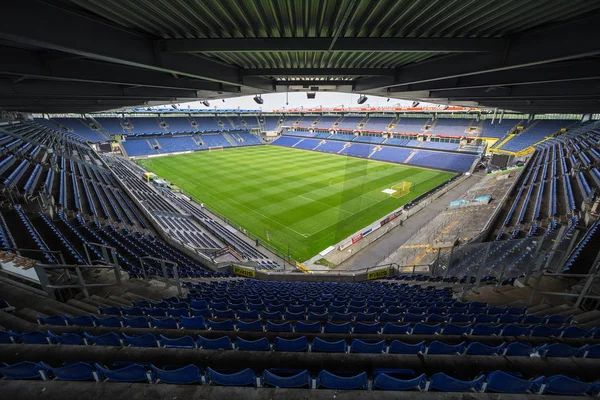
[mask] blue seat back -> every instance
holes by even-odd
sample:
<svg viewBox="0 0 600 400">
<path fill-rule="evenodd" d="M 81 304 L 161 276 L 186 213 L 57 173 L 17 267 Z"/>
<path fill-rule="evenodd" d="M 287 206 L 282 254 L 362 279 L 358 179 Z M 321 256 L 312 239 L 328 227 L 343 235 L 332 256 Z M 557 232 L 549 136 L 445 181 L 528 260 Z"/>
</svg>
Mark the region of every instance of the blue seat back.
<svg viewBox="0 0 600 400">
<path fill-rule="evenodd" d="M 231 374 L 226 374 L 220 373 L 210 368 L 207 368 L 206 373 L 206 378 L 208 383 L 217 385 L 226 386 L 256 386 L 256 378 L 255 374 L 252 370 L 248 368 L 239 372 Z"/>
<path fill-rule="evenodd" d="M 441 329 L 440 324 L 432 325 L 420 323 L 417 323 L 413 328 L 412 334 L 427 334 L 425 335 L 435 334 L 439 333 Z"/>
<path fill-rule="evenodd" d="M 99 364 L 95 364 L 94 366 L 96 370 L 100 373 L 102 377 L 107 379 L 111 381 L 120 382 L 139 382 L 146 381 L 150 382 L 149 375 L 145 367 L 141 365 L 135 364 L 128 365 L 122 368 L 112 370 L 105 367 Z"/>
<path fill-rule="evenodd" d="M 266 331 L 269 332 L 291 332 L 293 331 L 293 327 L 291 323 L 289 321 L 281 323 L 274 323 L 270 321 L 267 321 L 265 327 Z"/>
<path fill-rule="evenodd" d="M 398 340 L 393 340 L 390 344 L 388 351 L 391 354 L 412 354 L 425 353 L 426 347 L 425 341 L 415 344 L 410 344 L 402 342 Z"/>
<path fill-rule="evenodd" d="M 4 376 L 7 379 L 40 379 L 46 375 L 41 375 L 39 371 L 43 369 L 39 364 L 32 362 L 24 361 L 9 365 L 4 366 L 0 363 L 0 374 Z"/>
<path fill-rule="evenodd" d="M 308 323 L 300 321 L 298 321 L 295 326 L 296 330 L 296 332 L 301 333 L 320 333 L 322 328 L 322 326 L 320 322 L 316 322 Z"/>
<path fill-rule="evenodd" d="M 496 346 L 489 346 L 479 342 L 473 342 L 468 345 L 465 354 L 472 355 L 499 355 L 503 354 L 505 347 L 504 343 L 500 345 Z"/>
<path fill-rule="evenodd" d="M 432 341 L 427 348 L 427 354 L 444 354 L 448 355 L 453 354 L 460 354 L 464 353 L 465 343 L 463 342 L 456 345 L 451 345 L 438 341 Z"/>
<path fill-rule="evenodd" d="M 153 372 L 157 379 L 161 382 L 172 384 L 188 384 L 200 382 L 200 371 L 198 367 L 192 364 L 190 364 L 181 368 L 170 370 L 160 369 L 153 365 L 150 366 Z"/>
<path fill-rule="evenodd" d="M 206 323 L 204 317 L 200 316 L 190 317 L 181 316 L 183 317 L 180 317 L 180 323 L 184 329 L 206 330 Z"/>
<path fill-rule="evenodd" d="M 257 319 L 258 320 L 247 322 L 246 322 L 238 320 L 236 323 L 237 327 L 239 331 L 263 331 L 263 326 L 261 320 Z"/>
<path fill-rule="evenodd" d="M 281 351 L 292 352 L 304 352 L 308 350 L 308 342 L 306 337 L 302 335 L 302 337 L 294 339 L 289 340 L 278 337 L 275 338 L 274 345 L 275 350 Z"/>
<path fill-rule="evenodd" d="M 329 389 L 343 390 L 362 389 L 367 389 L 367 376 L 366 372 L 354 376 L 348 377 L 335 375 L 323 369 L 318 375 L 317 380 L 317 387 L 319 388 L 323 387 Z"/>
<path fill-rule="evenodd" d="M 278 388 L 309 388 L 311 385 L 311 375 L 308 371 L 304 370 L 294 375 L 286 377 L 279 376 L 273 373 L 268 370 L 263 370 L 262 381 L 263 385 Z"/>
<path fill-rule="evenodd" d="M 473 328 L 472 335 L 483 335 L 481 336 L 499 335 L 501 332 L 503 327 L 502 325 L 492 326 L 494 325 L 480 324 L 476 324 Z"/>
<path fill-rule="evenodd" d="M 523 343 L 515 342 L 514 343 L 510 343 L 506 346 L 505 353 L 506 356 L 529 356 L 532 354 L 536 353 L 536 349 L 530 346 Z"/>
<path fill-rule="evenodd" d="M 381 325 L 377 322 L 370 324 L 359 322 L 357 322 L 354 326 L 354 333 L 359 334 L 377 334 L 381 329 Z"/>
<path fill-rule="evenodd" d="M 270 341 L 265 337 L 260 338 L 256 340 L 246 340 L 239 337 L 236 340 L 236 345 L 237 349 L 241 350 L 256 351 L 271 351 Z"/>
<path fill-rule="evenodd" d="M 159 345 L 157 338 L 152 334 L 148 333 L 146 334 L 138 335 L 134 335 L 130 336 L 126 334 L 123 334 L 123 337 L 126 343 L 134 347 L 158 347 Z"/>
<path fill-rule="evenodd" d="M 470 324 L 468 325 L 457 325 L 452 323 L 448 323 L 443 327 L 443 331 L 442 331 L 444 335 L 461 335 L 466 334 L 471 331 L 472 328 Z"/>
<path fill-rule="evenodd" d="M 254 320 L 259 318 L 259 314 L 257 310 L 239 310 L 238 313 L 238 318 L 241 319 L 250 319 Z"/>
<path fill-rule="evenodd" d="M 84 336 L 88 342 L 88 343 L 93 344 L 99 346 L 122 346 L 122 342 L 120 337 L 117 333 L 111 332 L 101 335 L 97 336 L 93 336 L 85 332 L 84 331 Z"/>
<path fill-rule="evenodd" d="M 350 333 L 352 330 L 352 324 L 349 322 L 338 324 L 331 322 L 327 322 L 325 325 L 324 332 L 329 333 Z"/>
<path fill-rule="evenodd" d="M 389 322 L 384 325 L 382 332 L 384 334 L 404 334 L 408 333 L 411 329 L 411 325 L 407 323 L 408 324 L 397 324 Z"/>
<path fill-rule="evenodd" d="M 160 334 L 160 342 L 163 347 L 170 348 L 181 348 L 192 349 L 196 347 L 196 344 L 194 340 L 191 336 L 185 336 L 177 338 L 168 338 Z"/>
<path fill-rule="evenodd" d="M 347 350 L 347 344 L 345 340 L 333 341 L 327 341 L 317 337 L 313 339 L 312 348 L 312 352 L 338 352 L 345 353 Z"/>
<path fill-rule="evenodd" d="M 150 326 L 148 321 L 146 317 L 140 316 L 141 317 L 136 317 L 130 318 L 126 317 L 122 317 L 123 325 L 127 327 L 138 328 L 149 328 Z"/>
<path fill-rule="evenodd" d="M 92 380 L 99 381 L 99 378 L 93 366 L 87 363 L 79 362 L 68 364 L 61 367 L 54 368 L 44 363 L 39 364 L 47 371 L 51 371 L 57 380 L 77 381 L 87 381 Z"/>
<path fill-rule="evenodd" d="M 177 329 L 178 327 L 177 321 L 173 318 L 169 317 L 165 318 L 157 318 L 151 317 L 151 325 L 154 327 L 162 329 Z M 180 317 L 183 318 L 187 318 L 185 317 Z"/>
<path fill-rule="evenodd" d="M 486 392 L 509 393 L 537 393 L 546 377 L 542 376 L 535 379 L 529 380 L 523 379 L 502 371 L 494 371 L 487 376 L 486 381 L 487 383 L 486 388 Z"/>
<path fill-rule="evenodd" d="M 85 344 L 84 338 L 80 335 L 76 333 L 64 333 L 56 335 L 49 331 L 48 330 L 47 334 L 55 343 L 69 345 L 80 345 Z"/>
<path fill-rule="evenodd" d="M 373 385 L 374 389 L 379 390 L 401 391 L 414 390 L 419 390 L 421 391 L 425 389 L 427 384 L 427 379 L 425 374 L 421 374 L 421 375 L 412 379 L 404 380 L 393 377 L 385 373 L 380 373 L 375 376 L 373 381 Z"/>
<path fill-rule="evenodd" d="M 11 335 L 16 338 L 21 342 L 27 344 L 49 344 L 50 340 L 45 332 L 35 331 L 28 332 L 19 334 L 17 333 L 11 332 Z"/>
<path fill-rule="evenodd" d="M 582 395 L 592 391 L 593 385 L 590 383 L 584 382 L 562 375 L 556 375 L 548 378 L 544 381 L 545 387 L 543 391 L 544 394 L 548 393 L 562 395 Z"/>
<path fill-rule="evenodd" d="M 205 338 L 199 335 L 198 343 L 198 347 L 200 348 L 214 350 L 231 350 L 233 347 L 231 339 L 227 336 L 222 337 L 213 339 Z"/>
<path fill-rule="evenodd" d="M 208 324 L 211 329 L 211 330 L 222 331 L 233 331 L 234 329 L 234 325 L 232 321 L 231 320 L 219 321 L 221 322 L 217 321 L 208 320 Z"/>
<path fill-rule="evenodd" d="M 350 353 L 367 353 L 378 354 L 385 353 L 386 349 L 386 344 L 384 340 L 378 341 L 373 343 L 371 342 L 366 342 L 358 339 L 354 339 L 351 344 L 350 349 Z"/>
<path fill-rule="evenodd" d="M 106 327 L 121 327 L 121 321 L 119 318 L 115 317 L 106 317 L 108 318 L 98 317 L 94 316 L 94 317 L 96 321 L 96 325 Z"/>
<path fill-rule="evenodd" d="M 69 325 L 80 326 L 88 326 L 92 327 L 95 326 L 95 322 L 93 318 L 90 316 L 85 315 L 83 316 L 65 317 L 65 318 Z"/>
<path fill-rule="evenodd" d="M 485 375 L 482 375 L 471 381 L 465 381 L 454 378 L 442 373 L 438 373 L 430 376 L 430 389 L 447 392 L 457 392 L 480 391 L 484 383 Z"/>
<path fill-rule="evenodd" d="M 527 336 L 530 334 L 531 330 L 531 326 L 522 326 L 510 324 L 509 325 L 505 325 L 502 331 L 502 335 L 505 336 Z"/>
<path fill-rule="evenodd" d="M 37 315 L 37 319 L 40 325 L 52 325 L 65 326 L 67 325 L 67 321 L 64 317 L 60 315 L 56 315 L 44 317 L 39 315 Z"/>
</svg>

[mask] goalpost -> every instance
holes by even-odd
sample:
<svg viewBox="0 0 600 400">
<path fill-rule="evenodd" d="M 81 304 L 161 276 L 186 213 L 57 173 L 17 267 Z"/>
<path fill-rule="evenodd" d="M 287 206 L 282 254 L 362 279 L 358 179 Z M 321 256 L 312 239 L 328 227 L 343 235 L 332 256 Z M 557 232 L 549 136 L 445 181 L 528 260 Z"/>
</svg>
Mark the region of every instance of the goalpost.
<svg viewBox="0 0 600 400">
<path fill-rule="evenodd" d="M 209 146 L 208 151 L 221 151 L 223 150 L 223 146 L 215 146 L 214 147 L 210 147 Z"/>
<path fill-rule="evenodd" d="M 396 198 L 400 198 L 410 193 L 411 191 L 412 186 L 412 182 L 404 181 L 401 182 L 391 187 L 392 190 L 395 190 L 395 192 L 391 194 L 391 197 Z"/>
</svg>

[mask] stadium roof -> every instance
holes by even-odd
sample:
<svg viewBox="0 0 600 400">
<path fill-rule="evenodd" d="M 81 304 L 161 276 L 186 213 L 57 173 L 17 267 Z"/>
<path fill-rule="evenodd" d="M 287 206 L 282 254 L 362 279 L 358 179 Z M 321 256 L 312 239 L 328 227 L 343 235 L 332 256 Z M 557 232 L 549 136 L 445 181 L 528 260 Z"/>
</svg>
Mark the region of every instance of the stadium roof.
<svg viewBox="0 0 600 400">
<path fill-rule="evenodd" d="M 249 0 L 5 0 L 2 5 L 0 32 L 0 108 L 39 112 L 79 112 L 283 91 L 312 89 L 360 93 L 449 104 L 496 107 L 528 112 L 592 112 L 600 110 L 600 2 L 585 0 L 287 0 L 271 1 Z"/>
</svg>

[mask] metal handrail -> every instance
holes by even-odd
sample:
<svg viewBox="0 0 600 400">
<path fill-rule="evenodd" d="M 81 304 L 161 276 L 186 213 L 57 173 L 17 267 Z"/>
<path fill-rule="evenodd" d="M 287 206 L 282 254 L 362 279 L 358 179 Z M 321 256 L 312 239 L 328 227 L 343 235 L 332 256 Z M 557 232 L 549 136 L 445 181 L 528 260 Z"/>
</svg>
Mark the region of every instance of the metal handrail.
<svg viewBox="0 0 600 400">
<path fill-rule="evenodd" d="M 114 283 L 87 283 L 83 277 L 82 270 L 99 269 L 113 269 L 115 276 L 117 285 L 121 287 L 121 281 L 120 270 L 118 266 L 112 265 L 68 265 L 44 264 L 36 263 L 34 267 L 43 290 L 51 297 L 55 299 L 54 289 L 81 289 L 86 297 L 90 297 L 88 288 L 93 287 L 103 287 L 114 286 Z M 76 271 L 77 279 L 77 283 L 69 284 L 55 284 L 51 283 L 47 273 L 48 270 L 65 270 L 69 276 L 68 271 L 73 269 Z"/>
<path fill-rule="evenodd" d="M 178 263 L 168 260 L 150 256 L 146 256 L 142 257 L 139 257 L 141 269 L 145 280 L 148 279 L 145 267 L 145 262 L 149 260 L 156 261 L 160 263 L 162 272 L 165 280 L 168 283 L 170 279 L 167 270 L 167 264 L 171 265 L 173 272 L 173 279 L 178 290 L 178 294 L 182 296 L 182 287 L 178 271 Z"/>
</svg>

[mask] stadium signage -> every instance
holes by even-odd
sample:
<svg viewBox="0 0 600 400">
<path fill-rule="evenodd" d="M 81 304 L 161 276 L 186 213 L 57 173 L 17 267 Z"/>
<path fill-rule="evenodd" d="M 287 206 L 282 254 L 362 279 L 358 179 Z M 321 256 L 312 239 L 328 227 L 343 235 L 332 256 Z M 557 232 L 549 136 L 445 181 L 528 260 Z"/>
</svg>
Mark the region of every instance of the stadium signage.
<svg viewBox="0 0 600 400">
<path fill-rule="evenodd" d="M 367 280 L 371 280 L 383 278 L 389 275 L 390 271 L 389 269 L 390 268 L 371 272 L 370 271 L 367 275 Z"/>
<path fill-rule="evenodd" d="M 363 235 L 363 233 L 360 233 L 360 234 L 352 238 L 352 244 L 356 244 L 355 243 L 362 239 Z"/>
<path fill-rule="evenodd" d="M 234 274 L 245 277 L 251 278 L 255 278 L 256 276 L 256 272 L 252 270 L 247 269 L 235 266 L 234 265 L 233 272 Z"/>
</svg>

